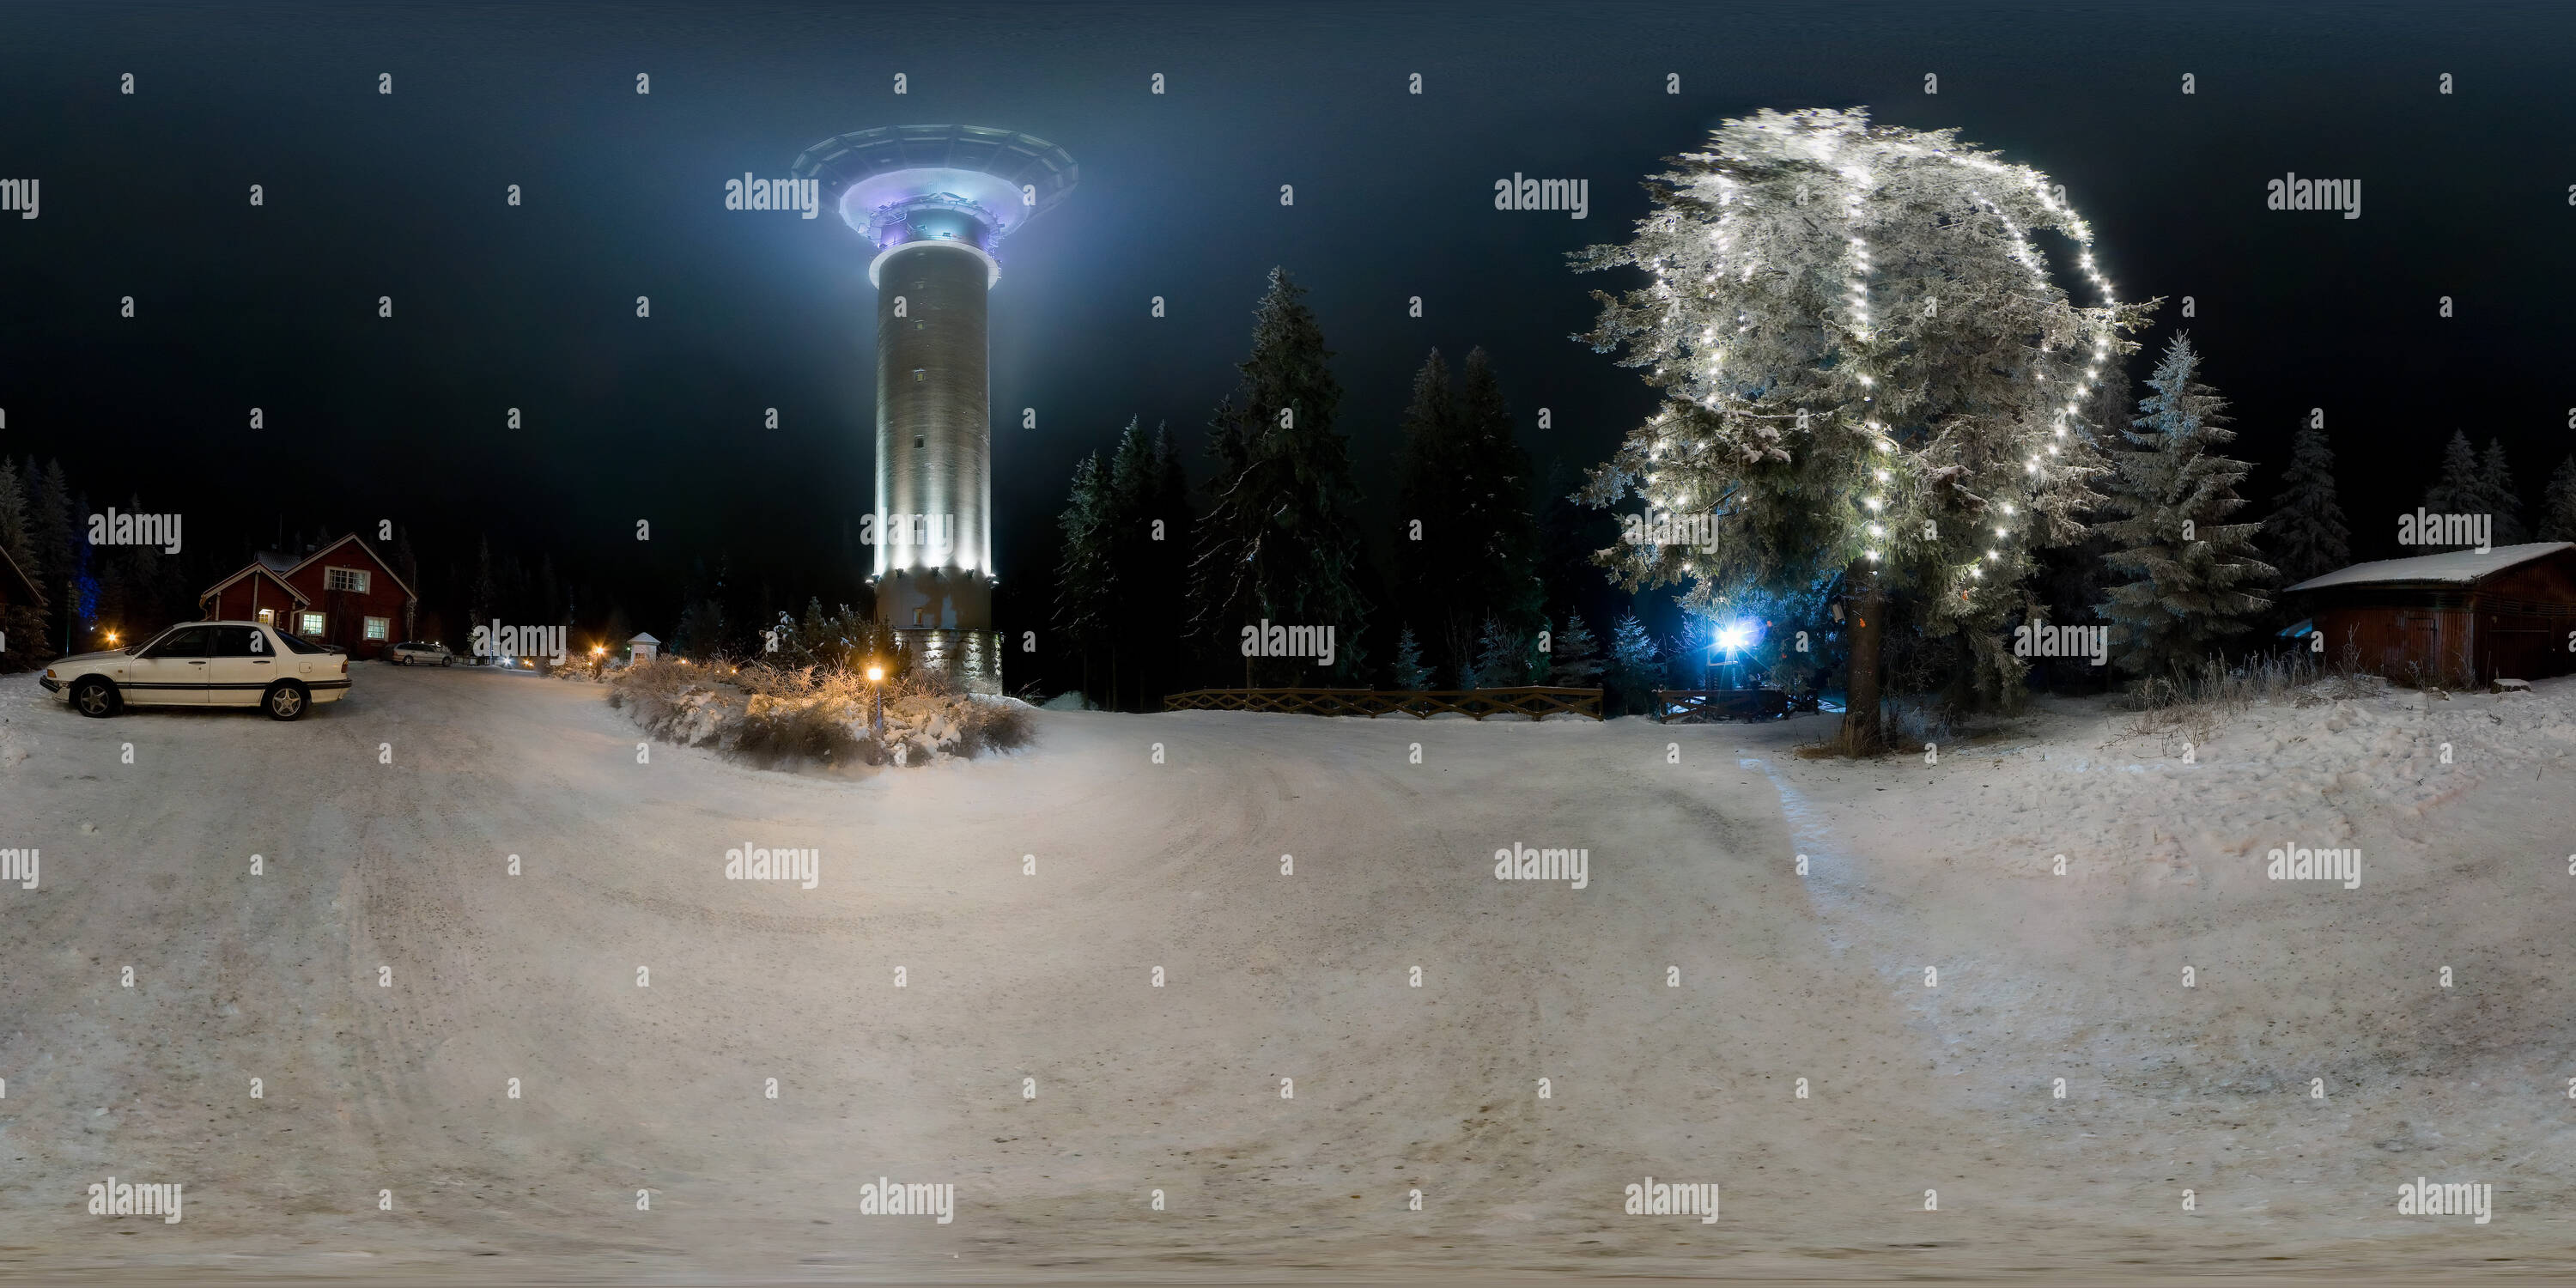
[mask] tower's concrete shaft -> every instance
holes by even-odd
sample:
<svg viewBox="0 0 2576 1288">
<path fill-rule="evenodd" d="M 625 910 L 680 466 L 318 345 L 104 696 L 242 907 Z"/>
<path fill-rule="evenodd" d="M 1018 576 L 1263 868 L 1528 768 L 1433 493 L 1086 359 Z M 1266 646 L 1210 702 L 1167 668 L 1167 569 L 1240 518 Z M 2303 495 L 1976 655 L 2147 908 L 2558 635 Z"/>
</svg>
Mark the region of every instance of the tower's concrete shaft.
<svg viewBox="0 0 2576 1288">
<path fill-rule="evenodd" d="M 878 311 L 875 503 L 882 535 L 875 551 L 876 620 L 898 627 L 936 627 L 975 631 L 990 630 L 993 568 L 990 525 L 991 440 L 986 331 L 989 261 L 954 242 L 928 241 L 899 245 L 878 264 Z"/>
<path fill-rule="evenodd" d="M 876 456 L 873 568 L 876 620 L 894 628 L 919 658 L 959 672 L 974 688 L 998 689 L 1000 650 L 992 631 L 996 569 L 991 530 L 992 425 L 990 420 L 986 327 L 988 294 L 1001 272 L 993 251 L 1001 238 L 1070 192 L 1078 173 L 1065 151 L 1033 136 L 973 126 L 904 126 L 866 130 L 825 140 L 797 158 L 795 174 L 822 182 L 822 196 L 879 250 L 869 272 L 877 291 Z"/>
</svg>

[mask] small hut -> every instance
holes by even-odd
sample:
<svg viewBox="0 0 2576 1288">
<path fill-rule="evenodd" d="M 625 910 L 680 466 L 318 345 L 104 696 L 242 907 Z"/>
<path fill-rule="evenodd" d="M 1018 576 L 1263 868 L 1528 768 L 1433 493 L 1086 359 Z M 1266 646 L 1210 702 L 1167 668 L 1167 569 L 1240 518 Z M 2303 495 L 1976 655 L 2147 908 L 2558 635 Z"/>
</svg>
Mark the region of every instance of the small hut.
<svg viewBox="0 0 2576 1288">
<path fill-rule="evenodd" d="M 2305 608 L 2314 629 L 2323 636 L 2322 661 L 2397 680 L 2462 687 L 2508 678 L 2529 680 L 2576 670 L 2576 543 L 2542 542 L 2358 564 L 2293 585 L 2283 593 Z"/>
</svg>

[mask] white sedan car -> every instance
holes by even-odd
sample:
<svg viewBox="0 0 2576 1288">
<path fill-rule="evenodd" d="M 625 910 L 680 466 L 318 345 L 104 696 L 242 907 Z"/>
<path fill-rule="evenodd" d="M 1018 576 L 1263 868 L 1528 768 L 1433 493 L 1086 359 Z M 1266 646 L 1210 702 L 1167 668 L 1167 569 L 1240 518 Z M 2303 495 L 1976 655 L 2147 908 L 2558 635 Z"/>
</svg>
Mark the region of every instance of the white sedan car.
<svg viewBox="0 0 2576 1288">
<path fill-rule="evenodd" d="M 260 707 L 277 720 L 297 720 L 315 703 L 337 702 L 349 689 L 346 655 L 259 622 L 221 621 L 180 623 L 147 642 L 121 649 L 62 658 L 47 668 L 40 682 L 46 690 L 65 693 L 72 708 L 87 717 L 106 717 L 129 705 Z"/>
</svg>

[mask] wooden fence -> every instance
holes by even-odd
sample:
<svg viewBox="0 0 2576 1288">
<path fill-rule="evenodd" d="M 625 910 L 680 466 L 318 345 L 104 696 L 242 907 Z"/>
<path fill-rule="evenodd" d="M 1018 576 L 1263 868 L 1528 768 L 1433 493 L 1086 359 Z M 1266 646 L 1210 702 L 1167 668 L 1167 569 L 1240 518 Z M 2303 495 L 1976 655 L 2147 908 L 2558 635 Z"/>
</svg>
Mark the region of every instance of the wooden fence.
<svg viewBox="0 0 2576 1288">
<path fill-rule="evenodd" d="M 1655 716 L 1661 723 L 1688 723 L 1785 718 L 1794 711 L 1819 711 L 1819 704 L 1812 695 L 1791 695 L 1777 689 L 1748 689 L 1679 691 L 1658 689 L 1655 694 Z"/>
<path fill-rule="evenodd" d="M 1479 720 L 1489 716 L 1524 716 L 1535 721 L 1551 714 L 1570 714 L 1601 719 L 1602 689 L 1529 686 L 1451 691 L 1404 691 L 1315 688 L 1205 689 L 1168 695 L 1164 710 L 1225 710 L 1337 716 L 1411 715 L 1423 719 L 1441 713 L 1463 714 Z"/>
</svg>

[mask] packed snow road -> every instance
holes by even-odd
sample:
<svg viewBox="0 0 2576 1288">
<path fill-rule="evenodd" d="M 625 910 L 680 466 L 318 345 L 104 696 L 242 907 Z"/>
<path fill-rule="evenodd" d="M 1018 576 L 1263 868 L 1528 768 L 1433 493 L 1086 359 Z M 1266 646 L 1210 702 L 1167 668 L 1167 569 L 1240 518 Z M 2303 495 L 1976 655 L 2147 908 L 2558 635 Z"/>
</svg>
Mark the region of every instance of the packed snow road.
<svg viewBox="0 0 2576 1288">
<path fill-rule="evenodd" d="M 2421 1110 L 2375 1150 L 2344 1099 L 2309 1102 L 2298 1052 L 2265 1066 L 2260 1032 L 2160 1031 L 2182 993 L 2131 1002 L 2180 967 L 2172 941 L 2216 934 L 2125 885 L 2098 905 L 1905 861 L 1974 829 L 1931 808 L 1963 786 L 1906 763 L 1816 768 L 1782 754 L 1821 726 L 1724 727 L 1041 713 L 1036 745 L 1000 759 L 842 778 L 757 771 L 639 737 L 598 688 L 503 674 L 364 667 L 348 702 L 290 725 L 225 711 L 79 719 L 22 676 L 0 681 L 0 846 L 40 852 L 36 885 L 0 884 L 0 1272 L 115 1266 L 190 1281 L 211 1274 L 785 1277 L 1272 1276 L 1288 1265 L 1367 1274 L 1491 1267 L 1630 1273 L 1841 1275 L 2132 1265 L 2172 1269 L 2565 1255 L 2563 1208 L 2388 1242 L 2387 1199 L 2419 1170 L 2504 1169 L 2442 1151 L 2478 1124 L 2542 1145 L 2558 1106 Z M 2314 967 L 2250 930 L 2229 946 L 2290 998 L 2352 962 L 2332 944 Z M 89 1215 L 90 1184 L 180 1183 L 184 1220 Z M 1623 1212 L 1627 1185 L 1717 1184 L 1720 1218 Z M 880 1179 L 911 1189 L 947 1215 L 871 1215 Z M 2521 978 L 2542 997 L 2498 1004 L 2527 1024 L 2563 991 L 2544 969 Z M 2272 1078 L 2263 1096 L 2195 1082 L 2211 1063 Z M 2388 1026 L 2301 1012 L 2315 1033 L 2378 1042 Z M 1949 832 L 1853 842 L 1891 817 L 1938 821 Z M 2226 1147 L 2303 1152 L 2225 1171 Z M 2487 910 L 2453 905 L 2413 917 L 2474 928 Z M 1496 851 L 1550 855 L 1499 879 Z M 2219 1198 L 2183 1213 L 2187 1171 Z"/>
</svg>

